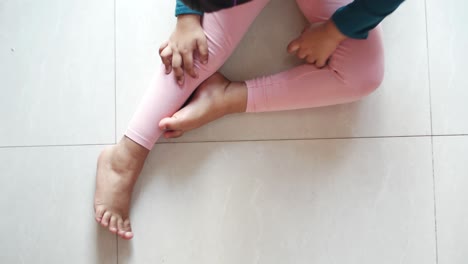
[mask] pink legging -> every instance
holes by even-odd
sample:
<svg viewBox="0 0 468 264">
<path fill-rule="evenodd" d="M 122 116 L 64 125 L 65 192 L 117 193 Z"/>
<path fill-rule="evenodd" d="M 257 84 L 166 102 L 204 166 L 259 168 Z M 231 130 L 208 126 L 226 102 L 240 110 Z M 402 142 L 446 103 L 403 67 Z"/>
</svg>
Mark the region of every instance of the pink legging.
<svg viewBox="0 0 468 264">
<path fill-rule="evenodd" d="M 315 107 L 345 103 L 357 100 L 369 94 L 379 86 L 383 78 L 384 61 L 380 27 L 372 30 L 366 40 L 347 39 L 336 50 L 325 68 L 319 69 L 313 65 L 305 64 L 277 74 L 246 81 L 248 91 L 247 112 L 259 112 L 298 109 Z M 151 84 L 132 119 L 125 135 L 147 149 L 151 149 L 163 132 L 158 125 L 163 118 L 171 116 L 180 108 L 202 81 L 206 79 L 218 70 L 229 57 L 244 35 L 256 17 L 270 0 L 253 0 L 252 2 L 229 9 L 213 13 L 205 14 L 202 23 L 208 41 L 209 53 L 209 64 L 203 65 L 196 58 L 194 62 L 199 74 L 199 78 L 195 79 L 186 75 L 185 84 L 181 88 L 176 82 L 173 74 L 166 75 L 163 64 L 155 75 Z M 351 0 L 297 0 L 299 7 L 310 22 L 326 21 L 338 8 L 347 4 Z"/>
</svg>

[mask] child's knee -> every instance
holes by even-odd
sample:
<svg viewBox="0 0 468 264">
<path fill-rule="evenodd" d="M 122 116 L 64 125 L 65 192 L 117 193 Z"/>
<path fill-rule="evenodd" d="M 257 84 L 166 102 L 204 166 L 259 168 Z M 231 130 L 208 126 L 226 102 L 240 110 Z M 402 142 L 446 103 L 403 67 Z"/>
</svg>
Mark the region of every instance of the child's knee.
<svg viewBox="0 0 468 264">
<path fill-rule="evenodd" d="M 373 54 L 372 53 L 366 56 L 351 56 L 346 59 L 346 63 L 340 64 L 341 67 L 337 67 L 337 72 L 351 91 L 355 95 L 358 97 L 363 97 L 375 91 L 382 84 L 384 76 L 384 62 L 383 55 L 379 53 Z"/>
<path fill-rule="evenodd" d="M 346 1 L 331 2 L 328 0 L 296 0 L 296 2 L 301 11 L 310 23 L 324 21 L 330 18 L 332 15 L 340 6 L 345 5 Z"/>
<path fill-rule="evenodd" d="M 384 76 L 384 52 L 382 42 L 380 29 L 378 28 L 370 32 L 369 37 L 364 41 L 360 40 L 360 41 L 351 40 L 339 47 L 340 51 L 336 56 L 335 60 L 332 59 L 332 63 L 335 69 L 337 69 L 345 81 L 358 96 L 363 97 L 375 91 L 382 83 Z"/>
<path fill-rule="evenodd" d="M 356 72 L 349 83 L 350 88 L 352 89 L 355 94 L 355 96 L 359 98 L 364 97 L 372 93 L 380 87 L 383 81 L 384 76 L 383 65 L 381 69 L 372 69 L 368 72 Z"/>
</svg>

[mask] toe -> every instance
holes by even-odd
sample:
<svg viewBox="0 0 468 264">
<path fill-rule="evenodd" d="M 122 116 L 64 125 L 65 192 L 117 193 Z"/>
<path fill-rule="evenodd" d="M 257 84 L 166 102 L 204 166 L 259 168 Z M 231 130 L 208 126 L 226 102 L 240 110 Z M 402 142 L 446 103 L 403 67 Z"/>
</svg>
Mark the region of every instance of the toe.
<svg viewBox="0 0 468 264">
<path fill-rule="evenodd" d="M 112 215 L 110 221 L 109 230 L 113 233 L 117 233 L 117 217 L 113 215 L 113 217 Z"/>
<path fill-rule="evenodd" d="M 133 235 L 132 228 L 130 225 L 130 219 L 126 219 L 128 220 L 122 221 L 122 228 L 119 227 L 119 236 L 124 239 L 129 240 L 133 238 Z"/>
<path fill-rule="evenodd" d="M 161 120 L 159 124 L 159 128 L 162 130 L 169 130 L 169 124 L 171 120 L 171 117 L 166 117 Z"/>
<path fill-rule="evenodd" d="M 117 221 L 118 235 L 123 236 L 125 233 L 124 226 L 123 222 L 124 223 L 123 219 L 120 216 Z"/>
<path fill-rule="evenodd" d="M 109 221 L 112 215 L 111 212 L 107 211 L 106 211 L 103 216 L 101 221 L 101 225 L 105 227 L 107 227 L 109 225 Z"/>
<path fill-rule="evenodd" d="M 168 131 L 164 132 L 164 137 L 167 138 L 176 138 L 181 137 L 184 133 L 184 131 L 178 130 L 176 131 Z"/>
<path fill-rule="evenodd" d="M 95 210 L 95 218 L 98 223 L 100 223 L 104 214 L 105 210 L 104 207 L 97 207 Z"/>
<path fill-rule="evenodd" d="M 190 123 L 195 116 L 193 111 L 194 109 L 193 104 L 188 103 L 190 104 L 181 109 L 177 112 L 171 117 L 164 118 L 164 119 L 160 121 L 159 126 L 162 129 L 168 131 L 172 131 L 185 130 L 189 125 L 190 127 Z"/>
<path fill-rule="evenodd" d="M 125 233 L 122 238 L 129 240 L 133 238 L 133 232 L 125 232 Z"/>
<path fill-rule="evenodd" d="M 121 231 L 122 235 L 120 235 L 123 239 L 127 239 L 128 240 L 134 237 L 131 227 L 130 221 L 131 220 L 127 219 L 124 221 L 123 222 L 122 233 Z"/>
<path fill-rule="evenodd" d="M 176 114 L 175 113 L 172 117 L 168 117 L 161 120 L 159 124 L 159 127 L 163 130 L 168 130 L 166 131 L 175 130 L 179 130 L 180 128 L 180 120 L 178 119 Z"/>
<path fill-rule="evenodd" d="M 131 226 L 130 220 L 128 219 L 126 219 L 123 224 L 123 230 L 127 232 L 131 232 L 132 231 Z"/>
</svg>

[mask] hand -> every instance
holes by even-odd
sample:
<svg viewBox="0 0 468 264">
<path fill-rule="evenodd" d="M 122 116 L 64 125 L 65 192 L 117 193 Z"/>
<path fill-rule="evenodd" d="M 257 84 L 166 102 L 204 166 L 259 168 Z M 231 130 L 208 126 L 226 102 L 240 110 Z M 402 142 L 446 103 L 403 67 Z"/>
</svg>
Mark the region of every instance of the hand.
<svg viewBox="0 0 468 264">
<path fill-rule="evenodd" d="M 188 14 L 190 15 L 182 15 L 178 16 L 178 21 L 175 30 L 168 41 L 164 42 L 159 49 L 159 53 L 166 70 L 166 74 L 170 73 L 173 68 L 179 86 L 184 84 L 184 70 L 192 77 L 197 78 L 198 74 L 193 66 L 193 53 L 197 50 L 200 56 L 200 60 L 205 65 L 208 61 L 208 49 L 206 37 L 200 23 L 200 16 L 198 15 Z"/>
<path fill-rule="evenodd" d="M 296 56 L 301 59 L 305 59 L 309 63 L 314 64 L 319 68 L 324 67 L 327 63 L 329 58 L 341 42 L 347 38 L 347 37 L 340 32 L 332 20 L 328 20 L 327 22 L 314 23 L 304 29 L 301 36 L 291 42 L 288 46 L 288 52 L 292 54 L 296 53 Z"/>
</svg>

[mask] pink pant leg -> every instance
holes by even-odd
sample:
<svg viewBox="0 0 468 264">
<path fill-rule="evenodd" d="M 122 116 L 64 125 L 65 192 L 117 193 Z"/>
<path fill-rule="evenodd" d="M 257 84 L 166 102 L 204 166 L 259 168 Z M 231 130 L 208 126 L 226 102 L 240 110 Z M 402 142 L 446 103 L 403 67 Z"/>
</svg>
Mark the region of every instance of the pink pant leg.
<svg viewBox="0 0 468 264">
<path fill-rule="evenodd" d="M 150 150 L 163 132 L 159 128 L 158 124 L 163 118 L 171 116 L 179 109 L 201 82 L 218 70 L 227 59 L 235 48 L 251 24 L 269 0 L 256 0 L 249 3 L 237 6 L 237 7 L 217 12 L 204 15 L 202 25 L 208 40 L 209 56 L 209 63 L 206 65 L 201 64 L 197 58 L 194 63 L 199 75 L 199 79 L 194 79 L 186 75 L 185 83 L 183 87 L 179 87 L 175 80 L 173 74 L 165 75 L 163 64 L 156 73 L 151 84 L 143 98 L 130 123 L 125 135 L 137 143 Z"/>
<path fill-rule="evenodd" d="M 345 103 L 357 100 L 369 94 L 379 86 L 383 78 L 384 64 L 383 48 L 380 29 L 379 27 L 370 32 L 368 39 L 364 40 L 349 39 L 344 41 L 333 54 L 327 67 L 322 69 L 306 64 L 278 74 L 254 79 L 246 82 L 248 89 L 248 97 L 247 112 L 256 112 L 300 109 Z M 299 7 L 310 22 L 324 21 L 330 17 L 336 9 L 347 4 L 350 0 L 297 0 Z"/>
</svg>

